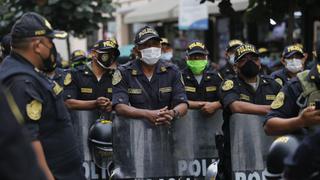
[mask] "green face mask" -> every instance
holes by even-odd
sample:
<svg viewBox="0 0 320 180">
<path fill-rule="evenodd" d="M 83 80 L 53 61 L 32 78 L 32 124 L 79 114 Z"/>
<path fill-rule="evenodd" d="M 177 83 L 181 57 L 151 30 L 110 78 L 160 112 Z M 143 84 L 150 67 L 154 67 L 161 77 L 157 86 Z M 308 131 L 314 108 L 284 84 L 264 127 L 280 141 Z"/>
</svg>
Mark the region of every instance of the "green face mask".
<svg viewBox="0 0 320 180">
<path fill-rule="evenodd" d="M 206 67 L 208 63 L 208 61 L 206 60 L 188 60 L 186 61 L 187 63 L 188 68 L 192 71 L 192 73 L 196 75 L 200 75 Z"/>
</svg>

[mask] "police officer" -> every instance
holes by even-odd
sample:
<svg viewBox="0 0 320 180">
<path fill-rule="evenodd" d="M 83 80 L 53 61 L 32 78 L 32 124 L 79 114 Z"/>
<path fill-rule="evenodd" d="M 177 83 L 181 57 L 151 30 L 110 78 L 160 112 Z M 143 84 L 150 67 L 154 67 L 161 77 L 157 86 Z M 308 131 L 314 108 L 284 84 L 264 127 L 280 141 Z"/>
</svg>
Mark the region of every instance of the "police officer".
<svg viewBox="0 0 320 180">
<path fill-rule="evenodd" d="M 260 61 L 261 61 L 261 73 L 265 75 L 267 75 L 271 74 L 271 71 L 270 66 L 272 62 L 271 63 L 270 52 L 267 48 L 262 47 L 258 49 Z"/>
<path fill-rule="evenodd" d="M 8 92 L 3 92 L 2 86 L 0 86 L 0 105 L 1 109 L 0 114 L 0 146 L 1 150 L 0 159 L 0 179 L 14 180 L 18 180 L 22 179 L 31 180 L 37 179 L 42 180 L 46 179 L 43 173 L 39 167 L 36 157 L 30 143 L 27 139 L 21 127 L 18 123 L 23 123 L 24 120 L 21 113 L 17 107 L 16 102 L 12 99 L 12 95 Z"/>
<path fill-rule="evenodd" d="M 78 66 L 78 70 L 72 72 L 72 78 L 70 82 L 68 82 L 65 91 L 66 105 L 71 109 L 93 109 L 100 108 L 107 111 L 111 111 L 112 106 L 111 102 L 112 94 L 112 78 L 114 70 L 118 66 L 116 60 L 120 53 L 118 49 L 118 45 L 113 41 L 109 40 L 101 40 L 96 43 L 93 48 L 92 52 L 92 61 L 82 66 Z"/>
<path fill-rule="evenodd" d="M 240 113 L 261 115 L 265 115 L 270 109 L 270 105 L 279 91 L 281 87 L 277 82 L 267 76 L 261 75 L 259 73 L 261 66 L 258 56 L 259 55 L 256 49 L 253 45 L 249 44 L 244 44 L 235 49 L 235 66 L 237 71 L 237 75 L 229 79 L 224 80 L 220 89 L 220 101 L 224 108 L 223 112 L 224 120 L 223 129 L 225 137 L 225 157 L 225 171 L 226 179 L 231 179 L 229 170 L 231 166 L 230 165 L 230 148 L 229 119 L 233 112 L 234 113 Z"/>
<path fill-rule="evenodd" d="M 81 164 L 80 155 L 76 143 L 68 112 L 64 105 L 62 94 L 62 87 L 55 82 L 50 80 L 45 73 L 49 71 L 54 66 L 56 58 L 56 50 L 51 38 L 61 38 L 66 37 L 66 33 L 54 31 L 48 21 L 37 13 L 30 12 L 23 15 L 14 25 L 11 31 L 12 39 L 12 51 L 10 55 L 6 57 L 0 68 L 0 79 L 11 92 L 14 99 L 25 120 L 25 126 L 41 167 L 49 179 L 84 179 Z"/>
<path fill-rule="evenodd" d="M 172 48 L 170 43 L 169 43 L 168 39 L 164 38 L 161 38 L 161 59 L 166 60 L 171 62 L 171 61 L 173 57 L 173 48 Z"/>
<path fill-rule="evenodd" d="M 186 52 L 187 56 L 186 57 L 186 61 L 187 67 L 182 70 L 182 74 L 185 85 L 185 90 L 188 98 L 189 108 L 194 109 L 200 109 L 205 113 L 210 114 L 214 113 L 217 109 L 221 108 L 221 103 L 220 105 L 218 94 L 218 90 L 222 81 L 222 80 L 218 75 L 208 63 L 208 52 L 204 44 L 198 41 L 194 41 L 188 45 Z"/>
<path fill-rule="evenodd" d="M 225 55 L 226 59 L 227 60 L 225 65 L 219 70 L 220 75 L 224 78 L 228 78 L 234 76 L 236 74 L 234 70 L 235 56 L 235 49 L 239 46 L 243 44 L 243 42 L 239 40 L 235 39 L 234 40 L 230 40 L 226 49 Z"/>
<path fill-rule="evenodd" d="M 296 76 L 299 72 L 303 71 L 306 58 L 306 57 L 301 46 L 297 45 L 290 45 L 285 48 L 282 54 L 281 61 L 284 67 L 281 69 L 272 73 L 271 76 L 273 78 L 282 86 L 286 84 L 290 79 Z"/>
<path fill-rule="evenodd" d="M 161 39 L 156 31 L 150 27 L 146 26 L 139 30 L 135 38 L 135 43 L 137 46 L 138 54 L 139 58 L 119 68 L 119 70 L 115 72 L 112 82 L 114 87 L 112 102 L 118 114 L 131 118 L 145 118 L 155 125 L 169 124 L 172 119 L 176 117 L 183 116 L 187 110 L 187 100 L 181 76 L 177 67 L 170 63 L 166 63 L 161 60 L 159 61 L 161 54 L 161 47 L 160 43 Z"/>
<path fill-rule="evenodd" d="M 71 60 L 71 69 L 76 69 L 76 68 L 85 64 L 86 64 L 87 56 L 86 58 L 86 53 L 84 51 L 80 50 L 74 50 L 76 51 L 72 52 L 70 62 Z"/>
</svg>

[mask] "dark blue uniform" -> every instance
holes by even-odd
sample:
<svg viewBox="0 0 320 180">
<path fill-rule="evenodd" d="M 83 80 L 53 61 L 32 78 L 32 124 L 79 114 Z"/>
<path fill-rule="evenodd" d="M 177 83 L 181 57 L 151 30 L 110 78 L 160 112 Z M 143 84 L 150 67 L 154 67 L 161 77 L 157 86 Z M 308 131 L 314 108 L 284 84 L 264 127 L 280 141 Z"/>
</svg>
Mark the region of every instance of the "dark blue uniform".
<svg viewBox="0 0 320 180">
<path fill-rule="evenodd" d="M 230 142 L 230 134 L 229 119 L 232 114 L 231 109 L 230 111 L 229 105 L 235 101 L 242 101 L 251 103 L 259 105 L 270 105 L 275 98 L 278 92 L 280 91 L 281 87 L 278 83 L 271 78 L 267 76 L 263 75 L 259 75 L 258 85 L 256 91 L 252 86 L 248 84 L 242 79 L 237 76 L 230 79 L 225 80 L 222 84 L 220 91 L 220 101 L 223 107 L 223 115 L 224 121 L 222 129 L 224 133 L 225 138 L 225 146 L 224 152 L 226 165 L 225 169 L 230 170 L 231 164 L 230 166 L 231 160 L 230 155 L 231 151 Z M 226 172 L 227 175 L 231 172 Z"/>
<path fill-rule="evenodd" d="M 62 93 L 63 88 L 55 82 L 50 80 L 47 76 L 40 72 L 28 61 L 21 56 L 15 53 L 13 53 L 6 58 L 0 68 L 0 79 L 11 92 L 25 120 L 25 126 L 28 131 L 28 135 L 31 140 L 38 140 L 41 142 L 48 165 L 53 174 L 56 179 L 83 179 L 83 176 L 79 151 L 75 139 L 68 112 L 64 104 Z"/>
<path fill-rule="evenodd" d="M 185 90 L 187 95 L 188 100 L 197 101 L 207 101 L 211 102 L 218 101 L 219 99 L 218 92 L 220 85 L 222 81 L 221 77 L 211 68 L 207 67 L 202 74 L 203 76 L 200 85 L 189 68 L 184 68 L 186 69 L 182 70 L 182 74 L 185 86 Z"/>
<path fill-rule="evenodd" d="M 156 64 L 155 71 L 150 82 L 147 78 L 143 73 L 141 67 L 141 60 L 136 60 L 123 65 L 118 68 L 120 72 L 122 77 L 121 81 L 114 86 L 113 96 L 112 101 L 114 106 L 118 104 L 129 104 L 134 107 L 144 109 L 159 109 L 168 106 L 168 108 L 172 108 L 181 103 L 187 103 L 187 99 L 184 88 L 181 75 L 177 67 L 169 63 L 165 63 L 165 62 L 161 60 Z"/>
<path fill-rule="evenodd" d="M 1 109 L 0 114 L 0 147 L 1 151 L 0 156 L 0 179 L 21 180 L 21 179 L 30 180 L 44 180 L 46 179 L 43 173 L 40 169 L 34 153 L 30 143 L 25 136 L 21 127 L 18 123 L 19 122 L 23 123 L 23 117 L 21 116 L 21 112 L 17 109 L 15 109 L 16 103 L 10 97 L 11 94 L 5 93 L 2 92 L 2 87 L 0 87 L 0 105 Z"/>
<path fill-rule="evenodd" d="M 56 68 L 55 70 L 55 74 L 53 78 L 51 79 L 58 83 L 61 87 L 63 87 L 67 85 L 72 82 L 68 78 L 70 77 L 71 79 L 71 75 L 68 69 Z"/>
<path fill-rule="evenodd" d="M 65 90 L 64 95 L 66 99 L 90 100 L 95 100 L 99 97 L 106 97 L 110 99 L 111 101 L 112 95 L 112 76 L 114 72 L 113 70 L 108 70 L 104 73 L 99 81 L 97 79 L 90 68 L 91 64 L 87 65 L 80 66 L 79 65 L 78 70 L 73 70 L 71 74 L 72 78 L 72 81 L 66 86 Z"/>
<path fill-rule="evenodd" d="M 289 80 L 290 82 L 291 77 L 289 76 L 288 71 L 286 68 L 281 68 L 283 69 L 280 69 L 272 73 L 270 76 L 274 79 L 282 86 L 283 86 L 288 83 Z"/>
<path fill-rule="evenodd" d="M 226 78 L 231 78 L 236 75 L 236 74 L 231 64 L 227 62 L 225 66 L 224 66 L 219 70 L 219 74 L 223 77 L 221 78 L 228 79 Z"/>
</svg>

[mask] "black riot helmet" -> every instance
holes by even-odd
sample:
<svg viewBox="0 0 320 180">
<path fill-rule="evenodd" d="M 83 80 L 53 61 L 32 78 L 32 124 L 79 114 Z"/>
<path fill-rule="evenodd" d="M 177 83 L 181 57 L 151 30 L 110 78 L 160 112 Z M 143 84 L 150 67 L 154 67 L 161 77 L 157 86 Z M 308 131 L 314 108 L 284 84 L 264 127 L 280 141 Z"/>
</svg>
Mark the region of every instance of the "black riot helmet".
<svg viewBox="0 0 320 180">
<path fill-rule="evenodd" d="M 271 144 L 267 158 L 267 166 L 265 172 L 264 170 L 265 178 L 268 180 L 277 180 L 282 179 L 283 174 L 284 170 L 284 162 L 285 158 L 293 154 L 299 145 L 299 141 L 296 137 L 292 136 L 282 136 L 278 138 Z"/>
<path fill-rule="evenodd" d="M 110 169 L 112 165 L 112 157 L 113 153 L 112 142 L 112 122 L 108 120 L 98 119 L 90 128 L 88 137 L 89 145 L 90 152 L 94 162 L 99 168 L 106 169 Z"/>
</svg>

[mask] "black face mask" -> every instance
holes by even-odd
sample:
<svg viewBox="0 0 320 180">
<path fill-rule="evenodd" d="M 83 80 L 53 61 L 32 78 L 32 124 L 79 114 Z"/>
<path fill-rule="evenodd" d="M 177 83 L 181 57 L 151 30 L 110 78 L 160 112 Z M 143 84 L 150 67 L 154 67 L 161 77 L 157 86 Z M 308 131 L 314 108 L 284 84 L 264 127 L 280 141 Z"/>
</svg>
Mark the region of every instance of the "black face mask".
<svg viewBox="0 0 320 180">
<path fill-rule="evenodd" d="M 110 53 L 98 53 L 97 60 L 98 63 L 102 68 L 107 69 L 109 68 L 107 67 L 110 67 L 115 60 L 115 57 Z"/>
<path fill-rule="evenodd" d="M 43 66 L 44 65 L 42 70 L 45 72 L 50 72 L 54 71 L 56 67 L 57 51 L 55 45 L 53 44 L 52 48 L 48 48 L 47 46 L 43 44 L 43 45 L 49 49 L 50 49 L 50 53 L 48 57 L 47 58 L 43 58 L 41 54 L 38 55 L 41 57 L 41 58 L 43 62 Z"/>
<path fill-rule="evenodd" d="M 259 66 L 255 64 L 255 62 L 251 60 L 247 60 L 247 61 L 240 69 L 241 74 L 248 78 L 251 78 L 256 76 L 259 72 Z"/>
</svg>

